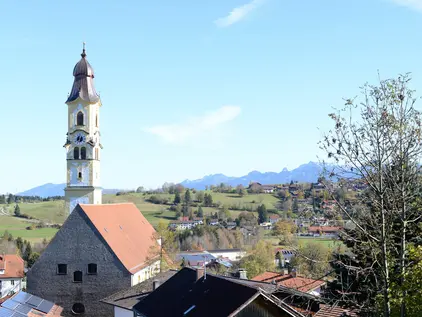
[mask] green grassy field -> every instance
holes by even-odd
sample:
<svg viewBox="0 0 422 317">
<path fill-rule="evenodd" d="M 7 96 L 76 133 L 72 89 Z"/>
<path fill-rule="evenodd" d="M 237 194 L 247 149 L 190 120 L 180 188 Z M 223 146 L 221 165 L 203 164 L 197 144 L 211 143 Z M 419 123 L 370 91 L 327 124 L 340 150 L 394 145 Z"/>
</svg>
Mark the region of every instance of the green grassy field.
<svg viewBox="0 0 422 317">
<path fill-rule="evenodd" d="M 175 213 L 168 210 L 169 205 L 153 204 L 144 200 L 149 196 L 136 193 L 132 193 L 118 196 L 114 195 L 103 195 L 103 203 L 114 203 L 133 202 L 143 214 L 150 223 L 155 226 L 161 221 L 168 222 L 175 219 Z M 58 230 L 49 228 L 29 230 L 24 229 L 32 224 L 25 219 L 13 217 L 14 205 L 0 205 L 0 207 L 6 208 L 9 212 L 10 216 L 0 215 L 0 236 L 6 229 L 15 237 L 20 236 L 25 239 L 33 241 L 38 241 L 44 238 L 50 239 Z M 46 201 L 48 202 L 30 203 L 19 203 L 21 213 L 29 215 L 46 223 L 51 223 L 62 224 L 65 220 L 67 213 L 65 209 L 64 201 Z M 264 203 L 270 209 L 274 209 L 278 199 L 269 194 L 246 195 L 242 197 L 235 194 L 212 193 L 214 203 L 219 203 L 228 207 L 235 206 L 239 208 L 252 208 L 256 209 L 258 205 Z M 213 213 L 218 212 L 218 208 L 207 207 L 203 207 L 203 210 L 206 215 Z M 245 210 L 230 210 L 231 217 L 234 219 Z M 157 195 L 172 201 L 175 195 L 163 194 Z M 194 212 L 198 207 L 193 207 Z M 193 199 L 196 194 L 192 194 Z M 257 216 L 257 212 L 253 213 Z"/>
</svg>

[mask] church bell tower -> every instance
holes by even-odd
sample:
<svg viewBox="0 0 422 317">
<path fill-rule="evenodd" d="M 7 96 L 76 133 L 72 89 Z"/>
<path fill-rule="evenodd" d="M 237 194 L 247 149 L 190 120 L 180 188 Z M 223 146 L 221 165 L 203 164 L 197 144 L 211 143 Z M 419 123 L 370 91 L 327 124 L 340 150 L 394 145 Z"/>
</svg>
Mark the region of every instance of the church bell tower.
<svg viewBox="0 0 422 317">
<path fill-rule="evenodd" d="M 84 45 L 80 60 L 75 66 L 73 72 L 74 80 L 72 89 L 66 102 L 68 109 L 68 128 L 66 144 L 63 146 L 66 148 L 67 170 L 67 185 L 65 189 L 65 193 L 66 209 L 71 213 L 78 203 L 87 204 L 102 204 L 102 189 L 100 186 L 100 162 L 102 146 L 100 142 L 100 126 L 99 115 L 101 104 L 101 100 L 94 87 L 94 70 L 86 59 L 85 44 Z"/>
</svg>

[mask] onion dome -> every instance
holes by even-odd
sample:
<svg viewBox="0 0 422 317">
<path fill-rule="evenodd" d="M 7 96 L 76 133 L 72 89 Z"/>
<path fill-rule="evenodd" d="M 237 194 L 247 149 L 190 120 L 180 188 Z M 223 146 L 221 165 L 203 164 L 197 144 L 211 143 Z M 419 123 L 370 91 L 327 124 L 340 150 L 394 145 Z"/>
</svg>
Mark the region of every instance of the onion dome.
<svg viewBox="0 0 422 317">
<path fill-rule="evenodd" d="M 92 67 L 89 63 L 86 58 L 85 47 L 85 43 L 83 49 L 81 56 L 82 57 L 79 62 L 75 66 L 73 71 L 74 81 L 73 86 L 71 91 L 66 102 L 71 102 L 79 98 L 90 103 L 95 103 L 100 99 L 95 89 L 93 80 L 94 78 L 94 72 Z"/>
</svg>

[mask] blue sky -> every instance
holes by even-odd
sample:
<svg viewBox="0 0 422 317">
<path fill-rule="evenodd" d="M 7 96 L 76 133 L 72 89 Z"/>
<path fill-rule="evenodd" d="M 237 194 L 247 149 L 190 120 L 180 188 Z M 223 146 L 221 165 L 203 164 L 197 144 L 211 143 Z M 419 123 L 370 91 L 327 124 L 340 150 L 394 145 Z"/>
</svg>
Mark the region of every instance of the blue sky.
<svg viewBox="0 0 422 317">
<path fill-rule="evenodd" d="M 3 138 L 0 156 L 0 192 L 16 192 L 49 182 L 60 183 L 65 181 L 66 166 L 64 145 L 66 134 L 66 97 L 71 88 L 73 66 L 79 59 L 83 40 L 87 43 L 87 58 L 94 67 L 96 89 L 100 92 L 103 105 L 101 112 L 102 151 L 102 183 L 105 188 L 132 188 L 140 185 L 157 186 L 166 181 L 176 182 L 215 173 L 239 177 L 253 170 L 280 171 L 285 167 L 291 169 L 316 158 L 321 131 L 325 131 L 331 126 L 327 115 L 334 106 L 341 106 L 343 97 L 355 97 L 364 81 L 377 82 L 377 69 L 385 79 L 406 72 L 413 72 L 412 86 L 422 95 L 422 66 L 420 33 L 422 29 L 422 0 L 301 0 L 237 0 L 71 1 L 45 1 L 0 1 L 1 54 L 2 58 L 0 131 Z"/>
</svg>

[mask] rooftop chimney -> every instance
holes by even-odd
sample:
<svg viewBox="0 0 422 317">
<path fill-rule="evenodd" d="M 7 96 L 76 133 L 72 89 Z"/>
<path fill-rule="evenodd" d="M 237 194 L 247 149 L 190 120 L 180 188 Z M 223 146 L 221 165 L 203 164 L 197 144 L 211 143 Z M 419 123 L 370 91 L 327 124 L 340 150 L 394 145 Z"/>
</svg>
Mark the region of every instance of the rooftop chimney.
<svg viewBox="0 0 422 317">
<path fill-rule="evenodd" d="M 247 279 L 247 271 L 244 269 L 240 269 L 238 270 L 239 278 L 242 279 Z"/>
<path fill-rule="evenodd" d="M 202 278 L 205 274 L 205 269 L 203 268 L 197 268 L 196 270 L 197 276 L 196 280 L 198 280 Z"/>
<path fill-rule="evenodd" d="M 153 283 L 153 290 L 156 290 L 160 285 L 160 281 L 156 280 L 154 280 Z"/>
</svg>

